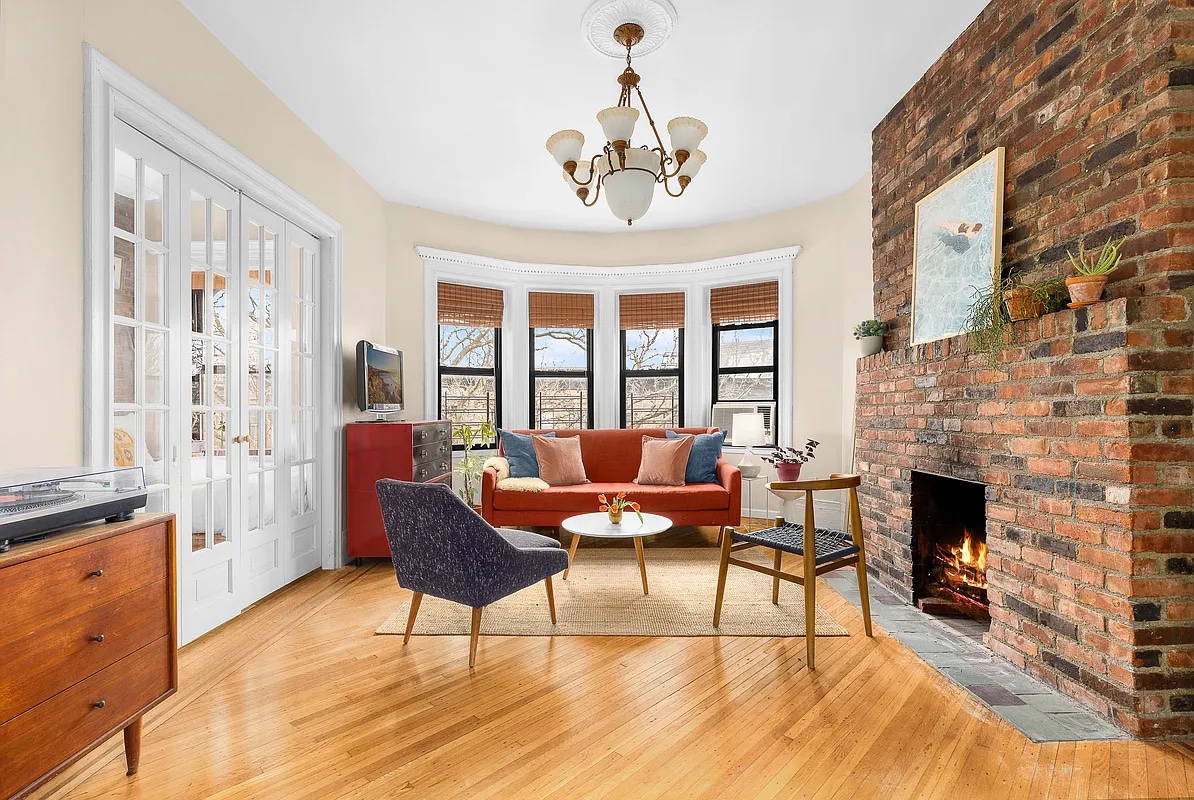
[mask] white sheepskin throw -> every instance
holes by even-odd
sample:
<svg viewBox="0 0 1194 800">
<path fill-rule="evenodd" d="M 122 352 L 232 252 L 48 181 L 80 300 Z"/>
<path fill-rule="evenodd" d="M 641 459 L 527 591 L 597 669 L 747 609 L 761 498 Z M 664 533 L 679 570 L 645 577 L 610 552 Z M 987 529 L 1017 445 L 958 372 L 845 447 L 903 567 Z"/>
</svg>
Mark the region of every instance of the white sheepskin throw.
<svg viewBox="0 0 1194 800">
<path fill-rule="evenodd" d="M 495 456 L 487 459 L 483 466 L 483 471 L 492 468 L 496 470 L 497 474 L 497 479 L 499 482 L 509 477 L 509 463 L 507 459 L 503 457 Z"/>
<path fill-rule="evenodd" d="M 497 488 L 504 491 L 527 492 L 537 492 L 545 490 L 549 488 L 549 484 L 539 478 L 532 477 L 508 478 L 497 481 Z"/>
</svg>

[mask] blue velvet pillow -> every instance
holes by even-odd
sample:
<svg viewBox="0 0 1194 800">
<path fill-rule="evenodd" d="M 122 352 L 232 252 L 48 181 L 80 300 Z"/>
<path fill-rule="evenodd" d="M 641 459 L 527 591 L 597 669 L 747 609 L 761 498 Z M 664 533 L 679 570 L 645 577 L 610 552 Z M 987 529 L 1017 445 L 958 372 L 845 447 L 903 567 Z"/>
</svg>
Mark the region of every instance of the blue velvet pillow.
<svg viewBox="0 0 1194 800">
<path fill-rule="evenodd" d="M 521 434 L 510 431 L 498 429 L 504 456 L 509 461 L 510 477 L 540 477 L 539 465 L 530 434 Z M 547 433 L 546 436 L 554 437 L 555 433 Z"/>
<path fill-rule="evenodd" d="M 721 431 L 711 434 L 696 434 L 686 467 L 685 478 L 686 483 L 718 483 L 717 468 L 718 459 L 721 454 L 726 432 Z M 676 433 L 672 430 L 666 430 L 666 436 L 670 439 L 692 435 Z"/>
</svg>

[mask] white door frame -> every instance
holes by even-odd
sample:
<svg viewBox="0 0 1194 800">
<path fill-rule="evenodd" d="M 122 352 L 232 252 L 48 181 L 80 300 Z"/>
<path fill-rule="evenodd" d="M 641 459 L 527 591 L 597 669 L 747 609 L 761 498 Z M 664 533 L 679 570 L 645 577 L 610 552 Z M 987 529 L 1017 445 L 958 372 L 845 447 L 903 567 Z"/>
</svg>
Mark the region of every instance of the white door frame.
<svg viewBox="0 0 1194 800">
<path fill-rule="evenodd" d="M 84 120 L 84 377 L 84 463 L 93 466 L 108 465 L 112 439 L 108 375 L 112 361 L 108 348 L 105 280 L 110 280 L 110 228 L 108 213 L 111 191 L 108 167 L 113 120 L 122 120 L 185 159 L 316 236 L 320 243 L 320 336 L 318 357 L 322 365 L 318 412 L 324 422 L 318 435 L 322 568 L 331 570 L 345 564 L 345 536 L 343 520 L 343 387 L 342 383 L 341 284 L 343 225 L 100 52 L 85 43 Z"/>
</svg>

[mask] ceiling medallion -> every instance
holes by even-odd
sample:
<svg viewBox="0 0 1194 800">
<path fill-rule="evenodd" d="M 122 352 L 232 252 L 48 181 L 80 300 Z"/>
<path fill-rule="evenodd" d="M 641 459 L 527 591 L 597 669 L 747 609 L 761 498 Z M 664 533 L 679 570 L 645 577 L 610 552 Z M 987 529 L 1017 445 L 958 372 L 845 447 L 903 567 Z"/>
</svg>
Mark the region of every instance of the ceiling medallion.
<svg viewBox="0 0 1194 800">
<path fill-rule="evenodd" d="M 678 20 L 676 9 L 669 0 L 597 0 L 587 10 L 582 21 L 582 35 L 595 50 L 607 56 L 620 59 L 625 56 L 624 48 L 614 38 L 614 30 L 623 23 L 635 23 L 644 29 L 644 37 L 635 50 L 635 55 L 639 57 L 649 54 L 663 45 L 669 39 L 675 28 Z"/>
<path fill-rule="evenodd" d="M 625 58 L 626 66 L 617 79 L 621 89 L 617 105 L 601 110 L 596 115 L 606 140 L 600 152 L 587 161 L 581 161 L 585 135 L 576 130 L 560 130 L 547 140 L 547 150 L 562 168 L 565 181 L 587 208 L 594 205 L 604 189 L 610 211 L 629 225 L 647 213 L 653 199 L 656 184 L 662 184 L 669 197 L 680 197 L 706 161 L 706 154 L 697 148 L 708 132 L 707 125 L 694 117 L 676 117 L 667 125 L 672 147 L 670 153 L 664 144 L 644 99 L 640 85 L 641 77 L 632 67 L 632 57 L 650 36 L 643 24 L 632 19 L 623 18 L 608 35 Z M 666 0 L 614 0 L 598 4 L 602 13 L 609 9 L 662 8 Z M 636 97 L 654 140 L 638 147 L 632 146 L 631 139 L 641 111 L 631 104 Z M 590 17 L 598 6 L 593 6 L 586 16 L 586 30 L 593 32 L 597 27 L 590 24 Z M 671 179 L 676 179 L 679 191 L 673 191 Z M 671 8 L 671 28 L 676 20 Z"/>
</svg>

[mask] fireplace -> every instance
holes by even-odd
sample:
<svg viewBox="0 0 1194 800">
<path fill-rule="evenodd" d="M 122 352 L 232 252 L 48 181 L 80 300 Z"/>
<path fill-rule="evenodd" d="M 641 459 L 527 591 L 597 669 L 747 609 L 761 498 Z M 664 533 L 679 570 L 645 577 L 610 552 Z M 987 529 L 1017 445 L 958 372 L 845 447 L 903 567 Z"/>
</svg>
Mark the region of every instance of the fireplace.
<svg viewBox="0 0 1194 800">
<path fill-rule="evenodd" d="M 929 473 L 913 471 L 911 485 L 913 552 L 913 601 L 927 613 L 949 616 L 965 616 L 985 622 L 990 620 L 986 573 L 987 550 L 986 539 L 986 508 L 985 485 Z"/>
</svg>

